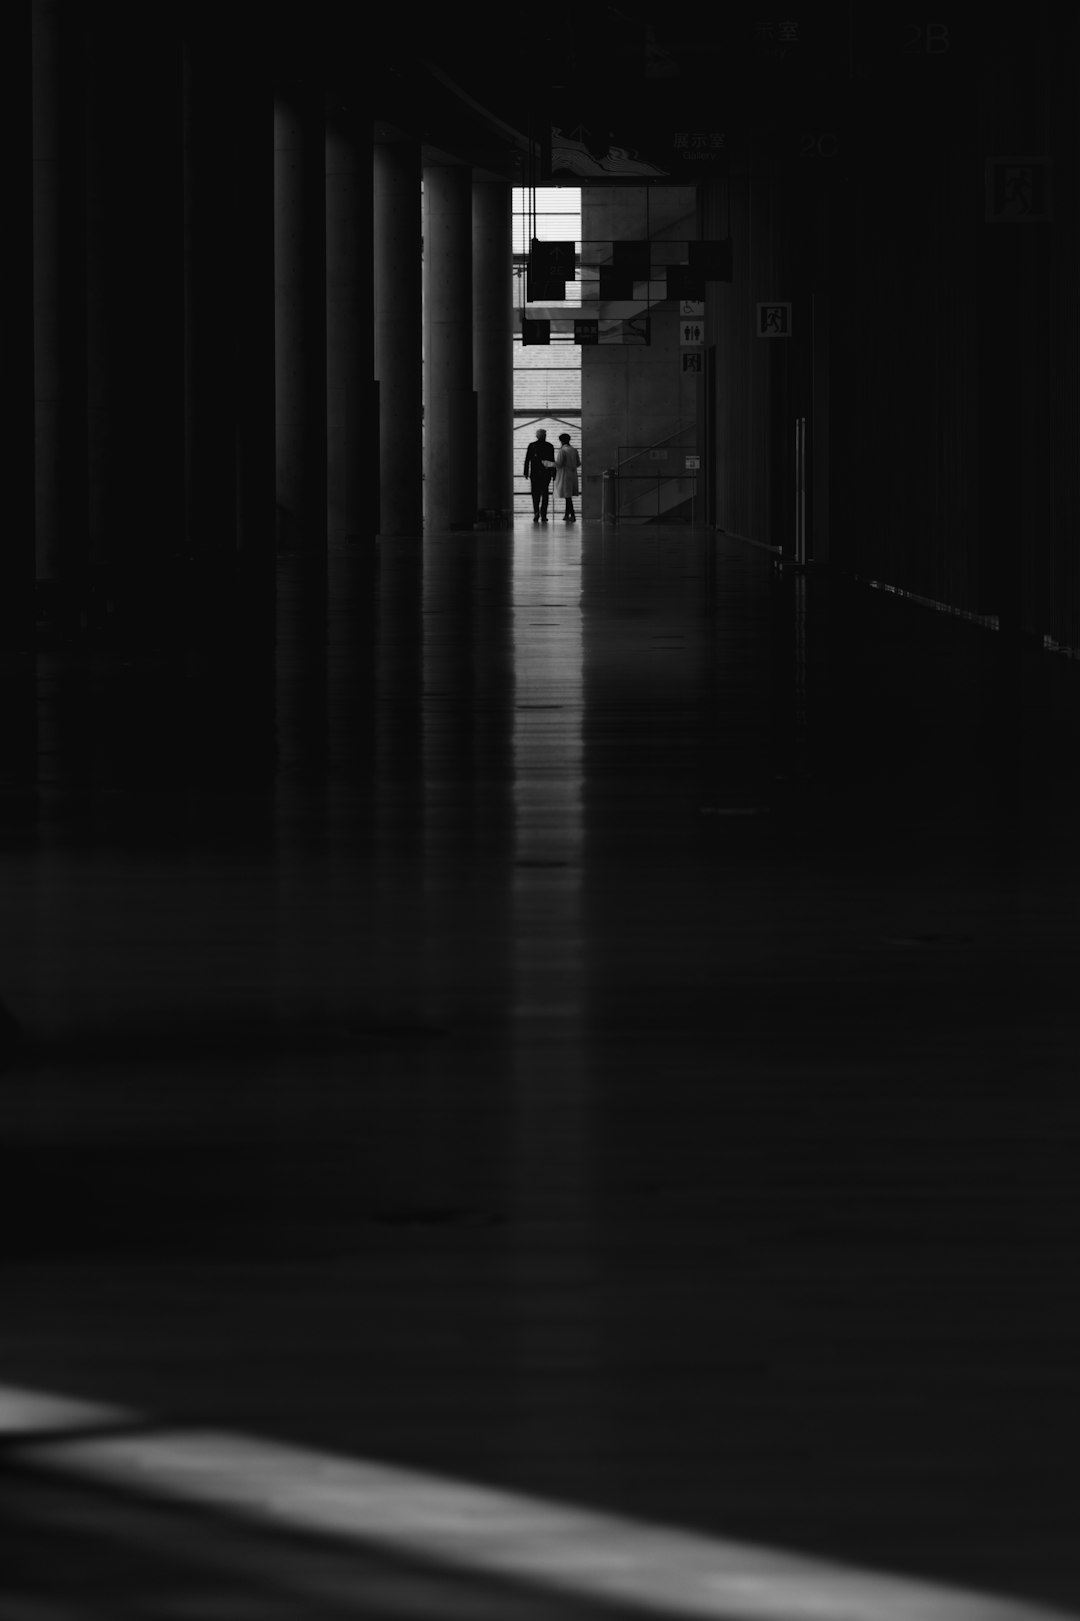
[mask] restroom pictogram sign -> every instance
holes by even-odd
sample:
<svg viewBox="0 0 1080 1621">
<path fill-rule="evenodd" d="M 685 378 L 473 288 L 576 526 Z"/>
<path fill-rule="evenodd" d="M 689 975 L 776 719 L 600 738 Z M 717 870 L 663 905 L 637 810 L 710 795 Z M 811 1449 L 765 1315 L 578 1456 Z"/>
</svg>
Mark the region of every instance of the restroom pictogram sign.
<svg viewBox="0 0 1080 1621">
<path fill-rule="evenodd" d="M 701 320 L 689 319 L 680 319 L 680 343 L 682 347 L 701 347 L 704 342 L 704 324 Z"/>
</svg>

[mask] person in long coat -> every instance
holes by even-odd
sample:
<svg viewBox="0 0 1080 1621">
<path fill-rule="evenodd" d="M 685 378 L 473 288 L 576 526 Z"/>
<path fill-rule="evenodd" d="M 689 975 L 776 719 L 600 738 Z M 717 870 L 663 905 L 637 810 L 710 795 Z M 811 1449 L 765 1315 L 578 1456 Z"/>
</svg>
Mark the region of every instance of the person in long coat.
<svg viewBox="0 0 1080 1621">
<path fill-rule="evenodd" d="M 535 440 L 527 446 L 523 476 L 530 481 L 531 492 L 534 514 L 533 522 L 546 523 L 551 479 L 554 469 L 555 457 L 546 437 L 546 430 L 537 428 Z"/>
<path fill-rule="evenodd" d="M 580 454 L 571 444 L 569 434 L 564 433 L 559 436 L 560 444 L 555 454 L 556 471 L 554 490 L 555 495 L 565 500 L 564 522 L 576 522 L 573 497 L 579 493 L 578 471 L 580 466 Z"/>
</svg>

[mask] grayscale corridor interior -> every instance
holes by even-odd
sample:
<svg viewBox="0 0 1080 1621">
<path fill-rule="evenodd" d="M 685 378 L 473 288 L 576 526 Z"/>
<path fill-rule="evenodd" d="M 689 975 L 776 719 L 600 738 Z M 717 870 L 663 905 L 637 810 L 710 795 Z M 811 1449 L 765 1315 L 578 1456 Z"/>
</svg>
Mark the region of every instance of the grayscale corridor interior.
<svg viewBox="0 0 1080 1621">
<path fill-rule="evenodd" d="M 566 13 L 372 12 L 342 4 L 16 0 L 6 14 L 1 359 L 8 400 L 0 564 L 0 1621 L 632 1621 L 1080 1621 L 1080 1275 L 1078 981 L 1080 667 L 1077 18 L 1041 1 L 1008 19 L 968 5 L 926 18 L 826 2 L 790 12 L 589 0 Z"/>
</svg>

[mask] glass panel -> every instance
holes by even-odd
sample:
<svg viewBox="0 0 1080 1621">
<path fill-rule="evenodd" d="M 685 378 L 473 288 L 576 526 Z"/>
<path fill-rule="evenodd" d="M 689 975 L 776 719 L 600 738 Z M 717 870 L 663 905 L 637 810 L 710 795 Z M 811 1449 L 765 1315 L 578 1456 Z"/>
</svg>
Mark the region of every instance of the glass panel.
<svg viewBox="0 0 1080 1621">
<path fill-rule="evenodd" d="M 535 235 L 538 240 L 576 240 L 580 245 L 581 229 L 581 191 L 576 187 L 536 188 L 536 224 Z M 527 253 L 531 234 L 529 208 L 532 192 L 525 188 L 513 188 L 513 253 L 519 254 Z"/>
</svg>

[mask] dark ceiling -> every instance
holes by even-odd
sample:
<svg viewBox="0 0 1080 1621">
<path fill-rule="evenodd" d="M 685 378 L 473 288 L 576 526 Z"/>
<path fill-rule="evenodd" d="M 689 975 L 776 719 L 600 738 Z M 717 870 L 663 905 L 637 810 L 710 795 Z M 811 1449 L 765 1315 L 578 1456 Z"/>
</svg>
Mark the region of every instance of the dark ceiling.
<svg viewBox="0 0 1080 1621">
<path fill-rule="evenodd" d="M 484 2 L 467 10 L 390 14 L 369 60 L 377 116 L 432 144 L 456 144 L 456 155 L 509 174 L 523 147 L 553 126 L 576 133 L 584 146 L 601 153 L 611 145 L 644 153 L 676 130 L 783 132 L 845 131 L 848 142 L 918 137 L 918 125 L 939 127 L 956 101 L 958 77 L 974 57 L 988 25 L 968 34 L 958 18 L 950 25 L 949 51 L 928 52 L 916 26 L 877 6 L 856 7 L 847 0 L 824 0 L 791 8 L 774 0 L 734 8 L 692 0 L 661 7 L 653 0 L 587 0 L 558 12 Z"/>
</svg>

